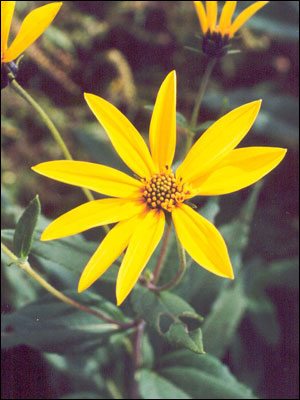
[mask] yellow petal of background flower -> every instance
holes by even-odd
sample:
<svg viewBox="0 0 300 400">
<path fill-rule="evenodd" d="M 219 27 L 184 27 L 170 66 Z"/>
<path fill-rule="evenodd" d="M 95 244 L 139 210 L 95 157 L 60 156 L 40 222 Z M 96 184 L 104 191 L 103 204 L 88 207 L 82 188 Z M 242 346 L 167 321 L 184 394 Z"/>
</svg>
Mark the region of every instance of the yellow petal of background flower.
<svg viewBox="0 0 300 400">
<path fill-rule="evenodd" d="M 237 1 L 226 1 L 221 14 L 219 24 L 219 30 L 220 32 L 223 36 L 228 33 L 229 28 L 231 24 L 232 17 L 234 13 L 236 7 Z"/>
<path fill-rule="evenodd" d="M 82 274 L 79 282 L 78 291 L 79 293 L 85 290 L 95 282 L 111 265 L 122 253 L 126 248 L 133 233 L 136 228 L 137 217 L 134 217 L 128 220 L 121 221 L 112 228 L 103 240 L 100 245 L 87 264 Z"/>
<path fill-rule="evenodd" d="M 64 160 L 45 162 L 32 167 L 34 171 L 40 174 L 56 180 L 62 182 L 90 189 L 108 196 L 119 197 L 138 197 L 143 187 L 141 182 L 118 170 L 102 165 L 88 162 Z"/>
<path fill-rule="evenodd" d="M 214 166 L 218 163 L 234 148 L 235 148 L 247 133 L 253 124 L 260 109 L 261 99 L 239 107 L 231 111 L 219 119 L 211 126 L 207 130 L 195 143 L 178 169 L 176 175 L 183 178 L 187 182 L 198 179 L 201 176 L 212 170 Z"/>
<path fill-rule="evenodd" d="M 10 29 L 12 19 L 15 7 L 15 5 L 16 1 L 1 1 L 1 62 L 5 61 L 6 55 L 7 45 Z"/>
<path fill-rule="evenodd" d="M 64 214 L 55 220 L 46 228 L 41 237 L 43 241 L 56 239 L 76 234 L 94 227 L 117 222 L 131 217 L 140 213 L 144 210 L 145 205 L 138 202 L 131 201 L 127 199 L 109 198 L 92 201 L 81 205 Z"/>
<path fill-rule="evenodd" d="M 206 1 L 206 10 L 207 14 L 208 28 L 212 31 L 214 31 L 217 21 L 217 16 L 218 10 L 217 1 Z"/>
<path fill-rule="evenodd" d="M 136 229 L 131 239 L 127 250 L 119 271 L 117 279 L 116 293 L 117 299 L 117 305 L 120 305 L 125 299 L 133 288 L 146 264 L 157 246 L 163 234 L 165 221 L 165 216 L 163 210 L 150 210 L 145 215 L 141 215 L 139 219 L 136 223 Z"/>
<path fill-rule="evenodd" d="M 246 187 L 256 182 L 277 166 L 281 161 L 285 155 L 287 149 L 266 147 L 251 147 L 247 148 L 236 149 L 230 152 L 212 172 L 206 176 L 190 183 L 195 187 L 199 188 L 197 195 L 219 195 L 233 192 Z"/>
<path fill-rule="evenodd" d="M 202 31 L 204 34 L 206 33 L 208 29 L 208 25 L 207 21 L 206 12 L 204 7 L 202 3 L 202 1 L 194 1 L 194 3 L 198 17 Z"/>
<path fill-rule="evenodd" d="M 178 237 L 182 245 L 191 257 L 201 266 L 211 272 L 217 275 L 233 279 L 234 277 L 232 268 L 226 245 L 221 235 L 214 225 L 196 212 L 190 207 L 184 204 L 180 204 L 180 206 L 175 208 L 172 213 L 173 220 Z"/>
<path fill-rule="evenodd" d="M 151 120 L 149 138 L 152 157 L 156 167 L 162 172 L 164 171 L 166 165 L 171 166 L 174 157 L 176 144 L 176 72 L 172 70 L 165 79 L 160 88 L 157 97 Z"/>
<path fill-rule="evenodd" d="M 105 100 L 95 95 L 85 93 L 84 96 L 90 108 L 107 133 L 113 145 L 121 158 L 135 173 L 141 177 L 149 177 L 155 172 L 155 168 L 147 146 L 142 137 L 139 133 L 126 117 L 115 107 Z"/>
<path fill-rule="evenodd" d="M 270 2 L 268 1 L 259 1 L 255 3 L 254 3 L 244 10 L 239 15 L 234 21 L 230 29 L 230 36 L 233 36 L 241 27 L 241 26 L 245 24 L 249 18 L 250 18 L 260 9 L 268 3 Z"/>
<path fill-rule="evenodd" d="M 63 3 L 51 3 L 44 6 L 38 8 L 32 11 L 28 14 L 24 20 L 18 33 L 15 39 L 9 47 L 6 54 L 6 60 L 7 62 L 11 61 L 15 59 L 37 39 L 47 28 L 51 23 L 55 17 Z"/>
</svg>

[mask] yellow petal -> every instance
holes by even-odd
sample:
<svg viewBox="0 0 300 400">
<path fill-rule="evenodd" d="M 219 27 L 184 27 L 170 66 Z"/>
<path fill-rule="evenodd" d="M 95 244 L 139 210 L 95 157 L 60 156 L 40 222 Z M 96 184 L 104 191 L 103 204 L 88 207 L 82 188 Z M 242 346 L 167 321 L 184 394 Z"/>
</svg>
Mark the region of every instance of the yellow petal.
<svg viewBox="0 0 300 400">
<path fill-rule="evenodd" d="M 217 20 L 217 16 L 218 10 L 217 1 L 206 1 L 206 7 L 208 26 L 209 29 L 212 33 L 215 29 Z"/>
<path fill-rule="evenodd" d="M 205 34 L 206 33 L 208 29 L 208 25 L 205 8 L 204 7 L 202 3 L 202 1 L 194 1 L 194 3 L 198 17 L 203 34 Z"/>
<path fill-rule="evenodd" d="M 6 62 L 6 55 L 7 45 L 10 29 L 12 19 L 15 7 L 15 5 L 16 1 L 1 1 L 1 63 L 2 61 Z"/>
<path fill-rule="evenodd" d="M 233 110 L 218 120 L 211 126 L 207 130 L 195 143 L 178 169 L 176 175 L 183 178 L 187 182 L 197 179 L 211 170 L 218 163 L 234 148 L 235 148 L 247 133 L 253 124 L 260 109 L 261 101 L 259 100 L 244 105 Z"/>
<path fill-rule="evenodd" d="M 55 161 L 45 162 L 32 167 L 33 170 L 38 173 L 61 182 L 87 188 L 106 195 L 116 197 L 138 197 L 143 187 L 141 182 L 133 178 L 128 175 L 117 170 L 103 165 L 87 162 L 64 160 Z"/>
<path fill-rule="evenodd" d="M 251 147 L 247 148 L 236 149 L 230 152 L 215 168 L 216 169 L 206 176 L 195 181 L 191 182 L 194 188 L 198 188 L 198 195 L 219 195 L 233 192 L 246 187 L 256 182 L 271 171 L 273 169 L 281 162 L 286 153 L 286 149 L 266 147 Z"/>
<path fill-rule="evenodd" d="M 223 36 L 228 33 L 229 28 L 231 24 L 231 20 L 234 13 L 236 7 L 237 1 L 226 1 L 221 13 L 219 25 L 219 30 L 220 32 Z"/>
<path fill-rule="evenodd" d="M 145 205 L 137 201 L 131 201 L 127 199 L 109 198 L 92 201 L 84 204 L 83 204 L 64 214 L 55 220 L 46 228 L 41 237 L 43 241 L 56 239 L 76 234 L 94 227 L 117 222 L 131 217 L 140 213 L 144 210 Z"/>
<path fill-rule="evenodd" d="M 270 2 L 268 1 L 259 1 L 251 5 L 243 11 L 241 13 L 235 20 L 232 25 L 230 29 L 230 37 L 232 37 L 241 27 L 241 26 L 245 24 L 249 18 L 250 18 L 260 9 L 268 3 Z"/>
<path fill-rule="evenodd" d="M 38 8 L 32 11 L 28 14 L 24 20 L 18 33 L 15 39 L 9 47 L 6 54 L 6 63 L 15 59 L 37 39 L 47 28 L 51 23 L 55 17 L 63 3 L 51 3 L 44 6 Z"/>
<path fill-rule="evenodd" d="M 115 107 L 105 100 L 95 95 L 85 93 L 84 96 L 90 108 L 107 133 L 113 145 L 121 158 L 135 173 L 141 177 L 149 177 L 155 172 L 155 168 L 147 146 L 142 137 L 139 133 L 126 117 Z"/>
<path fill-rule="evenodd" d="M 131 239 L 127 250 L 119 271 L 116 288 L 117 304 L 120 305 L 128 295 L 137 281 L 141 273 L 158 244 L 163 234 L 165 221 L 165 216 L 162 210 L 152 210 L 143 215 L 142 214 L 136 224 L 136 229 Z"/>
<path fill-rule="evenodd" d="M 122 221 L 117 224 L 111 229 L 89 261 L 82 274 L 79 282 L 78 291 L 79 293 L 85 290 L 95 282 L 111 265 L 122 253 L 126 248 L 133 233 L 136 228 L 136 223 L 137 217 L 130 218 L 132 219 Z"/>
<path fill-rule="evenodd" d="M 160 88 L 157 97 L 151 120 L 149 138 L 152 157 L 156 167 L 157 167 L 160 172 L 164 171 L 166 165 L 171 166 L 174 156 L 176 144 L 176 72 L 172 70 L 165 79 Z"/>
<path fill-rule="evenodd" d="M 172 213 L 173 220 L 178 237 L 182 245 L 191 257 L 204 268 L 213 273 L 220 276 L 233 279 L 234 276 L 227 248 L 223 238 L 219 232 L 212 223 L 211 223 L 188 206 L 184 204 L 180 204 L 180 206 L 175 208 Z"/>
</svg>

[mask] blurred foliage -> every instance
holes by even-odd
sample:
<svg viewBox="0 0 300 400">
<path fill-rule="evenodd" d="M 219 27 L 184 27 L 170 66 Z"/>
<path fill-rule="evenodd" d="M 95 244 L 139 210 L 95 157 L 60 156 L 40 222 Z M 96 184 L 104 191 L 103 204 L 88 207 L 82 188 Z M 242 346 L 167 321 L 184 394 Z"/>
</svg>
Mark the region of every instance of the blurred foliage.
<svg viewBox="0 0 300 400">
<path fill-rule="evenodd" d="M 143 342 L 143 368 L 139 373 L 141 396 L 145 398 L 164 398 L 171 393 L 174 398 L 289 398 L 298 397 L 298 284 L 299 280 L 298 259 L 298 112 L 298 27 L 299 1 L 273 1 L 248 22 L 233 45 L 242 52 L 221 59 L 215 69 L 200 115 L 198 134 L 226 111 L 249 101 L 263 98 L 262 109 L 243 145 L 266 145 L 288 147 L 288 153 L 282 164 L 264 180 L 264 185 L 214 199 L 196 198 L 200 213 L 218 225 L 227 242 L 237 279 L 229 283 L 206 272 L 190 260 L 187 272 L 172 293 L 151 297 L 153 314 L 148 312 L 149 331 Z M 175 68 L 178 75 L 178 149 L 175 162 L 181 159 L 187 133 L 185 123 L 190 117 L 196 93 L 207 59 L 185 48 L 200 46 L 196 35 L 200 30 L 192 2 L 117 1 L 109 2 L 76 1 L 65 2 L 57 18 L 40 39 L 27 50 L 20 66 L 19 81 L 47 111 L 63 135 L 75 159 L 102 163 L 126 171 L 126 167 L 115 153 L 106 135 L 84 102 L 82 92 L 91 92 L 105 98 L 121 109 L 146 138 L 153 104 L 157 89 L 168 72 Z M 15 266 L 6 267 L 7 260 L 4 256 L 2 303 L 5 332 L 3 358 L 3 398 L 116 398 L 122 393 L 128 394 L 128 384 L 134 372 L 130 366 L 130 333 L 112 332 L 110 326 L 76 310 L 70 313 L 65 305 L 50 296 Z M 60 150 L 37 115 L 8 86 L 1 96 L 2 126 L 2 238 L 12 247 L 15 226 L 23 210 L 38 191 L 44 216 L 52 219 L 85 201 L 80 190 L 36 175 L 29 168 L 39 162 L 63 158 Z M 43 216 L 37 224 L 29 260 L 53 285 L 77 298 L 75 291 L 81 271 L 103 236 L 101 229 L 50 243 L 39 241 L 40 233 L 48 222 Z M 135 289 L 129 301 L 119 309 L 113 306 L 117 262 L 91 289 L 80 296 L 82 303 L 106 307 L 108 315 L 142 315 L 149 305 L 140 286 Z M 43 1 L 18 1 L 12 27 L 15 34 L 23 17 Z M 160 284 L 169 280 L 178 266 L 176 246 L 170 246 Z M 188 351 L 196 343 L 200 325 L 203 333 L 205 356 Z M 174 342 L 178 344 L 178 330 L 185 330 L 187 349 L 174 350 Z M 171 297 L 182 297 L 182 315 L 174 316 Z M 172 315 L 161 331 L 161 312 Z M 155 265 L 158 249 L 149 263 L 149 270 Z M 208 375 L 212 384 L 204 387 L 203 377 Z"/>
</svg>

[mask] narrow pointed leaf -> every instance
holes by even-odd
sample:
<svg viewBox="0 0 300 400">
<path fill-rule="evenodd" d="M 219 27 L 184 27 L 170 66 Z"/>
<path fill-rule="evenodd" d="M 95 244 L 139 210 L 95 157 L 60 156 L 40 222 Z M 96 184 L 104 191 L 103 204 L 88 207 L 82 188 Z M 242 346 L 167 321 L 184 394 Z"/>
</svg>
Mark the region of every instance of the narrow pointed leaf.
<svg viewBox="0 0 300 400">
<path fill-rule="evenodd" d="M 18 222 L 15 230 L 13 242 L 13 250 L 16 256 L 22 258 L 26 258 L 28 255 L 32 246 L 33 236 L 37 223 L 40 213 L 40 203 L 39 198 L 40 197 L 36 196 L 25 210 Z"/>
</svg>

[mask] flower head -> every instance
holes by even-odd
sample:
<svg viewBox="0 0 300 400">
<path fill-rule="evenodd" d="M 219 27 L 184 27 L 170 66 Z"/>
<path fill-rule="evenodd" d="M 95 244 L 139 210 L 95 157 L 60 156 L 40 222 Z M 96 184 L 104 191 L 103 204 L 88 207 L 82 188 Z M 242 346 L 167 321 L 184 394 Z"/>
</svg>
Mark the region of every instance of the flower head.
<svg viewBox="0 0 300 400">
<path fill-rule="evenodd" d="M 203 35 L 203 41 L 202 48 L 204 53 L 212 57 L 221 57 L 226 54 L 226 47 L 231 39 L 235 34 L 247 21 L 250 18 L 261 8 L 270 1 L 258 1 L 248 7 L 239 14 L 232 23 L 232 18 L 236 7 L 237 1 L 226 1 L 221 13 L 219 20 L 217 24 L 218 10 L 218 1 L 206 1 L 206 10 L 202 1 L 194 1 L 194 3 Z"/>
<path fill-rule="evenodd" d="M 26 17 L 23 22 L 17 35 L 9 47 L 8 44 L 8 39 L 16 1 L 1 1 L 1 63 L 8 63 L 14 60 L 36 40 L 47 28 L 53 20 L 61 7 L 62 3 L 51 3 L 31 11 Z"/>
<path fill-rule="evenodd" d="M 273 169 L 284 157 L 286 150 L 281 148 L 255 147 L 235 149 L 254 123 L 262 101 L 254 101 L 233 110 L 218 120 L 197 140 L 176 172 L 171 170 L 176 144 L 176 74 L 173 70 L 163 82 L 158 93 L 151 120 L 149 136 L 151 154 L 141 136 L 125 116 L 112 105 L 103 99 L 93 94 L 85 94 L 85 98 L 90 108 L 106 131 L 120 157 L 139 178 L 134 178 L 122 172 L 106 166 L 86 162 L 72 161 L 55 161 L 42 163 L 32 168 L 38 173 L 65 183 L 81 186 L 112 197 L 88 202 L 66 213 L 51 223 L 42 234 L 41 240 L 51 240 L 75 234 L 96 226 L 118 222 L 108 233 L 84 269 L 79 284 L 79 292 L 85 290 L 99 278 L 127 247 L 117 278 L 116 294 L 118 306 L 122 303 L 131 291 L 163 235 L 166 213 L 171 216 L 180 242 L 194 260 L 209 271 L 222 277 L 233 278 L 233 272 L 226 245 L 221 235 L 213 225 L 184 202 L 196 195 L 217 195 L 236 191 L 254 183 Z"/>
</svg>

